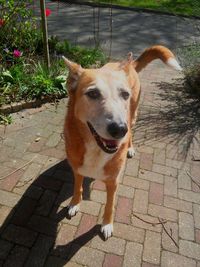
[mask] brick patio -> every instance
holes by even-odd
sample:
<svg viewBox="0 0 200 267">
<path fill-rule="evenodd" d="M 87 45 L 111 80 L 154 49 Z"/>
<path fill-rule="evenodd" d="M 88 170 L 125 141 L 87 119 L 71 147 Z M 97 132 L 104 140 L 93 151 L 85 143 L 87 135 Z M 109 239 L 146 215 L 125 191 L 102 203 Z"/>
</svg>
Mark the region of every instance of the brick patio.
<svg viewBox="0 0 200 267">
<path fill-rule="evenodd" d="M 137 152 L 134 158 L 128 160 L 118 190 L 114 227 L 114 236 L 105 242 L 98 236 L 105 199 L 104 185 L 87 178 L 84 185 L 84 199 L 81 205 L 81 212 L 69 221 L 66 217 L 66 207 L 72 195 L 73 185 L 73 180 L 70 168 L 65 159 L 64 143 L 62 139 L 63 123 L 66 109 L 67 99 L 61 100 L 57 107 L 49 103 L 37 109 L 25 110 L 13 115 L 14 123 L 6 128 L 0 125 L 0 161 L 1 165 L 0 174 L 0 266 L 55 267 L 67 266 L 71 267 L 86 266 L 121 267 L 153 267 L 157 266 L 168 267 L 200 267 L 200 189 L 187 173 L 198 181 L 200 171 L 199 134 L 192 109 L 192 103 L 183 92 L 177 80 L 180 75 L 166 67 L 161 62 L 154 62 L 141 74 L 142 94 L 140 105 L 140 112 L 135 133 L 135 145 Z M 159 217 L 164 224 L 153 225 L 159 222 Z M 173 239 L 168 236 L 164 227 Z"/>
</svg>

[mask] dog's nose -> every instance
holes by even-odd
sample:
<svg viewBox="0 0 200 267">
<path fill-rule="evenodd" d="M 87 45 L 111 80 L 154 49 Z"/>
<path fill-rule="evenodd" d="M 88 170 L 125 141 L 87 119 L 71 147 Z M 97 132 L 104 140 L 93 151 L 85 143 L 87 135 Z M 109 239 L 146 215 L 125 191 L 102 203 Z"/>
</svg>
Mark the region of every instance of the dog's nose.
<svg viewBox="0 0 200 267">
<path fill-rule="evenodd" d="M 110 135 L 114 138 L 116 139 L 120 139 L 120 138 L 124 137 L 128 130 L 127 125 L 128 124 L 123 123 L 117 124 L 119 123 L 113 122 L 111 123 L 107 126 L 107 130 Z"/>
</svg>

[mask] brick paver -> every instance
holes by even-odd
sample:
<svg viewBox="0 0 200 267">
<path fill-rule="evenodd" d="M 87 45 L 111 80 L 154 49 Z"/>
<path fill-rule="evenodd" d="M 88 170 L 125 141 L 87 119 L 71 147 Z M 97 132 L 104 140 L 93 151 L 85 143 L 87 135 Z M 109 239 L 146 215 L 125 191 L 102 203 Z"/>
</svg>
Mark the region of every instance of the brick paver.
<svg viewBox="0 0 200 267">
<path fill-rule="evenodd" d="M 162 257 L 161 266 L 166 267 L 176 266 L 177 267 L 186 267 L 190 266 L 191 267 L 195 267 L 196 265 L 195 261 L 186 257 L 182 256 L 178 254 L 171 253 L 167 251 L 163 251 L 162 253 Z"/>
<path fill-rule="evenodd" d="M 141 266 L 141 261 L 143 248 L 141 244 L 131 242 L 127 242 L 125 254 L 124 258 L 124 262 L 123 266 L 127 267 L 132 266 L 138 267 Z"/>
<path fill-rule="evenodd" d="M 1 165 L 0 176 L 0 265 L 7 266 L 37 266 L 54 267 L 59 266 L 78 267 L 82 266 L 149 267 L 159 266 L 164 267 L 195 267 L 200 265 L 200 197 L 198 189 L 192 182 L 186 171 L 190 172 L 198 182 L 199 178 L 199 162 L 193 162 L 193 151 L 198 151 L 195 142 L 184 156 L 180 153 L 182 146 L 177 133 L 172 133 L 169 125 L 175 126 L 179 123 L 171 118 L 170 125 L 159 117 L 165 110 L 176 92 L 172 89 L 175 85 L 171 79 L 178 77 L 176 72 L 170 70 L 161 63 L 154 63 L 141 73 L 142 89 L 139 117 L 135 131 L 135 147 L 137 152 L 134 158 L 128 160 L 123 174 L 121 178 L 116 199 L 113 237 L 105 241 L 98 235 L 106 198 L 105 187 L 103 183 L 89 179 L 85 179 L 83 201 L 80 207 L 80 212 L 69 221 L 66 217 L 66 206 L 70 201 L 73 191 L 73 179 L 71 170 L 65 159 L 64 143 L 62 137 L 63 125 L 67 103 L 67 99 L 61 100 L 57 108 L 47 103 L 43 109 L 31 109 L 14 114 L 14 123 L 6 128 L 5 134 L 2 126 L 0 126 L 1 139 L 0 146 L 0 159 Z M 169 236 L 161 224 L 153 225 L 159 222 L 159 218 L 166 220 L 164 224 Z M 10 174 L 15 170 L 29 162 L 31 162 L 20 170 Z M 167 92 L 171 95 L 170 101 L 164 97 Z M 35 141 L 40 136 L 39 140 Z"/>
<path fill-rule="evenodd" d="M 103 267 L 120 267 L 122 266 L 123 258 L 120 256 L 113 254 L 106 254 L 104 264 L 103 262 Z"/>
<path fill-rule="evenodd" d="M 146 231 L 146 235 L 144 245 L 143 259 L 144 261 L 156 264 L 158 264 L 160 263 L 160 259 L 161 241 L 161 237 L 159 233 L 152 232 L 148 231 Z"/>
<path fill-rule="evenodd" d="M 190 240 L 194 240 L 194 223 L 193 216 L 190 214 L 182 212 L 180 212 L 179 215 L 179 234 L 182 239 Z"/>
</svg>

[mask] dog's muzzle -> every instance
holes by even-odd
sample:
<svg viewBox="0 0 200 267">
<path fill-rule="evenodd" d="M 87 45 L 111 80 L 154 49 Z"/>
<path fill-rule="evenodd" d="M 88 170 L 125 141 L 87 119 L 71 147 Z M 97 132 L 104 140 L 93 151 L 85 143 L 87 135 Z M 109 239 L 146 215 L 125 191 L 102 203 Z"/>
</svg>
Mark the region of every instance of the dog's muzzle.
<svg viewBox="0 0 200 267">
<path fill-rule="evenodd" d="M 91 124 L 92 123 L 87 122 L 89 128 L 91 133 L 94 137 L 99 147 L 105 152 L 111 154 L 115 153 L 118 150 L 119 146 L 119 141 L 117 140 L 109 140 L 104 138 L 99 135 Z"/>
<path fill-rule="evenodd" d="M 111 123 L 107 126 L 107 130 L 108 132 L 112 137 L 116 139 L 120 139 L 124 137 L 126 134 L 128 130 L 127 125 L 128 124 L 123 123 L 117 124 L 119 123 L 113 122 Z"/>
</svg>

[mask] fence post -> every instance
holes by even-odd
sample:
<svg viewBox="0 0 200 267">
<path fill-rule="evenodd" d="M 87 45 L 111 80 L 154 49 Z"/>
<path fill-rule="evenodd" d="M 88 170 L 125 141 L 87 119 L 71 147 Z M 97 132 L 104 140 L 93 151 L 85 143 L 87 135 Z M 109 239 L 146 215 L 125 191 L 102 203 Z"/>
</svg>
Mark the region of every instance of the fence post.
<svg viewBox="0 0 200 267">
<path fill-rule="evenodd" d="M 45 8 L 45 0 L 40 0 L 41 19 L 42 24 L 43 40 L 44 44 L 45 60 L 47 65 L 48 71 L 50 67 L 50 58 L 49 53 L 48 38 L 47 21 L 46 17 Z"/>
</svg>

